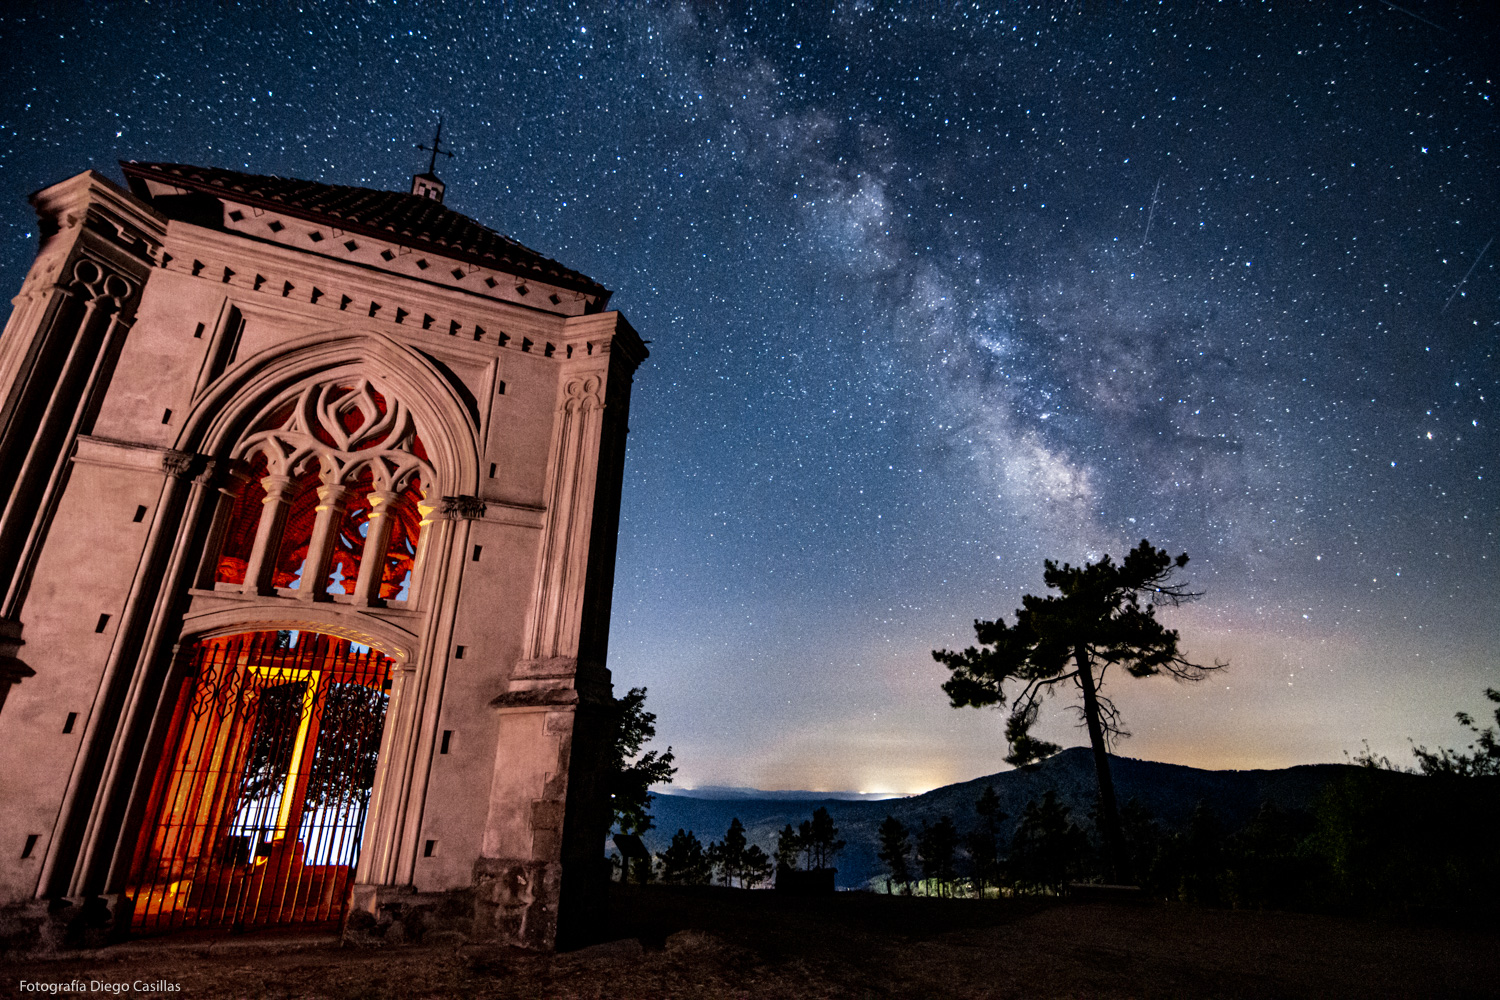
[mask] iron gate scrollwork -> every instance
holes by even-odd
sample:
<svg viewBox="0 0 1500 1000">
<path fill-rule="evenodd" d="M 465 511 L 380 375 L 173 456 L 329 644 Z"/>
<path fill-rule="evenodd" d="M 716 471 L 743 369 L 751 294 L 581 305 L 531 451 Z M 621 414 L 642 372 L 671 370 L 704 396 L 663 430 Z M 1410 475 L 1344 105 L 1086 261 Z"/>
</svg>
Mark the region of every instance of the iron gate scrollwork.
<svg viewBox="0 0 1500 1000">
<path fill-rule="evenodd" d="M 335 924 L 343 918 L 372 790 L 393 662 L 378 651 L 336 637 L 304 631 L 242 633 L 199 642 L 182 685 L 136 851 L 128 893 L 133 901 L 132 929 L 140 933 L 196 928 L 246 929 L 265 926 Z"/>
</svg>

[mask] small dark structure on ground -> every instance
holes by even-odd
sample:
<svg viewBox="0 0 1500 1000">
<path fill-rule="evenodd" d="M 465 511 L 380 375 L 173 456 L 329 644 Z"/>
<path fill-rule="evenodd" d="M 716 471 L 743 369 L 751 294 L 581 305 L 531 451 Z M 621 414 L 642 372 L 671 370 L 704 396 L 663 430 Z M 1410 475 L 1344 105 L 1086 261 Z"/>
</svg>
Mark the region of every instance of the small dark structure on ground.
<svg viewBox="0 0 1500 1000">
<path fill-rule="evenodd" d="M 817 868 L 805 871 L 785 868 L 779 868 L 776 873 L 775 888 L 777 892 L 789 895 L 804 896 L 830 895 L 835 892 L 836 868 Z"/>
</svg>

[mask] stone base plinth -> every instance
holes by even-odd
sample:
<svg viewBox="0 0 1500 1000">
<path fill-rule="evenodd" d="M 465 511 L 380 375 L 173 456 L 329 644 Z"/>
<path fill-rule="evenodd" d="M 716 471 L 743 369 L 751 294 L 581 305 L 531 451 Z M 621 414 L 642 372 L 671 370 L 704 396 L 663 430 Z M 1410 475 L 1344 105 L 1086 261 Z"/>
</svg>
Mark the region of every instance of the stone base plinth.
<svg viewBox="0 0 1500 1000">
<path fill-rule="evenodd" d="M 344 932 L 344 942 L 357 946 L 382 946 L 446 940 L 511 946 L 546 951 L 556 947 L 560 865 L 526 860 L 481 858 L 476 864 L 472 886 L 439 892 L 418 892 L 412 887 L 356 884 Z"/>
<path fill-rule="evenodd" d="M 477 940 L 539 950 L 550 950 L 556 946 L 561 871 L 560 864 L 527 860 L 481 858 L 475 864 L 474 889 L 475 898 L 474 931 Z"/>
<path fill-rule="evenodd" d="M 421 893 L 410 887 L 357 884 L 353 889 L 352 903 L 346 920 L 343 935 L 344 943 L 356 946 L 375 947 L 428 943 L 438 940 L 468 941 L 471 937 L 474 910 L 473 891 L 467 888 L 440 892 Z"/>
<path fill-rule="evenodd" d="M 129 934 L 133 901 L 120 893 L 103 896 L 30 900 L 0 907 L 0 957 L 44 957 L 72 951 L 99 948 L 123 939 Z"/>
</svg>

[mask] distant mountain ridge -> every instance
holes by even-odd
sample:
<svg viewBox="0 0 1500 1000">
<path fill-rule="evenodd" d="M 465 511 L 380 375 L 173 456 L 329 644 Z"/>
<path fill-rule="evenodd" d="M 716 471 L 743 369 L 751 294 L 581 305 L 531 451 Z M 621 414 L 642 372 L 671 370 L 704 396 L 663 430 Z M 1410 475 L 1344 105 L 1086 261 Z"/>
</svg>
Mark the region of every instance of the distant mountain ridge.
<svg viewBox="0 0 1500 1000">
<path fill-rule="evenodd" d="M 677 828 L 692 830 L 705 845 L 722 838 L 733 817 L 742 820 L 749 840 L 770 853 L 784 824 L 796 826 L 820 806 L 827 808 L 848 844 L 838 859 L 838 885 L 843 888 L 862 888 L 885 872 L 878 858 L 878 827 L 887 815 L 894 815 L 914 831 L 948 814 L 963 832 L 977 825 L 973 805 L 986 785 L 993 786 L 1008 817 L 1000 829 L 1001 843 L 1008 842 L 1027 803 L 1050 790 L 1071 809 L 1075 823 L 1088 828 L 1097 793 L 1093 758 L 1089 748 L 1075 746 L 1036 765 L 938 788 L 921 795 L 875 801 L 803 796 L 816 793 L 788 793 L 783 799 L 766 792 L 744 797 L 702 797 L 695 794 L 655 794 L 652 811 L 656 827 L 643 838 L 649 849 L 663 852 Z M 1311 809 L 1328 783 L 1357 769 L 1349 764 L 1315 764 L 1273 770 L 1215 771 L 1111 755 L 1112 774 L 1121 805 L 1136 799 L 1168 830 L 1184 827 L 1199 802 L 1207 803 L 1232 830 L 1248 821 L 1264 802 L 1285 810 Z"/>
<path fill-rule="evenodd" d="M 739 786 L 726 786 L 709 785 L 693 788 L 671 788 L 653 792 L 655 794 L 714 800 L 826 801 L 832 800 L 849 801 L 883 801 L 904 796 L 890 794 L 847 791 L 777 790 L 771 791 Z"/>
</svg>

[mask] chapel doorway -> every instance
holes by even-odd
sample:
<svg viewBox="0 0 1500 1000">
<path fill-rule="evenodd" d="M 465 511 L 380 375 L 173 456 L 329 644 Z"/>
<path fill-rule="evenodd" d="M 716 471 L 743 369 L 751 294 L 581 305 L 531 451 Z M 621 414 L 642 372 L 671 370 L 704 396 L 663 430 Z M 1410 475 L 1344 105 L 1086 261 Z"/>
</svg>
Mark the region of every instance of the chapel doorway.
<svg viewBox="0 0 1500 1000">
<path fill-rule="evenodd" d="M 245 930 L 277 926 L 335 926 L 343 920 L 374 782 L 393 661 L 376 650 L 325 634 L 284 630 L 247 633 L 203 640 L 194 646 L 190 668 L 177 693 L 173 718 L 137 846 L 127 893 L 133 900 L 132 930 L 140 934 L 189 929 Z"/>
</svg>

